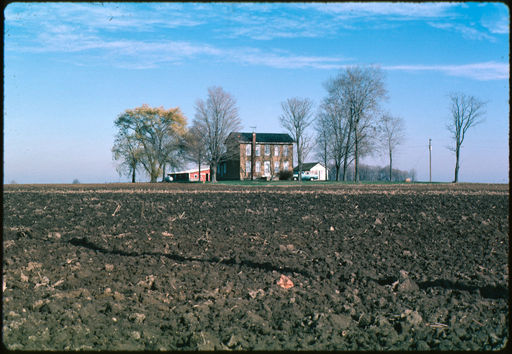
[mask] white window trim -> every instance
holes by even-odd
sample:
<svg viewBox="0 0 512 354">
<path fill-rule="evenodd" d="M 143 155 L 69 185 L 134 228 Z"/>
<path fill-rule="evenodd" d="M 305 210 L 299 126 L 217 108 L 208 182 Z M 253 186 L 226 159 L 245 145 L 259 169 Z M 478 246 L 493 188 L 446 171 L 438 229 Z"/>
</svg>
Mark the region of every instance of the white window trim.
<svg viewBox="0 0 512 354">
<path fill-rule="evenodd" d="M 270 175 L 271 171 L 271 166 L 270 161 L 264 161 L 264 175 L 266 176 Z M 268 170 L 267 171 L 266 166 L 268 166 Z"/>
</svg>

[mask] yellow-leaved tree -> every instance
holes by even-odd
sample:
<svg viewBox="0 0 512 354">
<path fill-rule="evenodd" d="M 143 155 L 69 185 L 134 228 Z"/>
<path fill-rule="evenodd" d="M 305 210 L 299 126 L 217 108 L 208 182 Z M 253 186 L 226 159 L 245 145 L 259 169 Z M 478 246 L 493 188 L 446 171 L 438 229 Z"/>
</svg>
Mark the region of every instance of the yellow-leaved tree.
<svg viewBox="0 0 512 354">
<path fill-rule="evenodd" d="M 150 178 L 150 182 L 156 182 L 160 172 L 164 180 L 166 167 L 179 167 L 183 162 L 184 144 L 183 139 L 186 133 L 187 120 L 179 108 L 165 109 L 161 107 L 154 108 L 145 104 L 140 107 L 129 109 L 120 114 L 115 121 L 115 125 L 118 130 L 113 150 L 115 160 L 121 160 L 125 165 L 129 166 L 128 170 L 133 174 L 132 183 L 135 179 L 135 169 L 140 166 L 146 171 Z"/>
</svg>

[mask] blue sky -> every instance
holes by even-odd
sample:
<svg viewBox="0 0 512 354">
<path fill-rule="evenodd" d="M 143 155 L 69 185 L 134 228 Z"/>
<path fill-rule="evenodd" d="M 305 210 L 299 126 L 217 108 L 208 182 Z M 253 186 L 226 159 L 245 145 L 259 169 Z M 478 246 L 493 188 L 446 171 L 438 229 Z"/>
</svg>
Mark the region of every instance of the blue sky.
<svg viewBox="0 0 512 354">
<path fill-rule="evenodd" d="M 428 138 L 432 139 L 432 180 L 450 182 L 453 178 L 455 156 L 446 148 L 452 143 L 446 125 L 449 115 L 448 93 L 460 90 L 488 102 L 484 122 L 469 132 L 462 148 L 459 181 L 508 183 L 509 155 L 509 8 L 501 3 L 266 3 L 10 3 L 4 11 L 4 183 L 69 183 L 76 178 L 85 183 L 128 181 L 117 174 L 111 152 L 115 131 L 113 122 L 122 111 L 145 104 L 181 108 L 190 123 L 194 119 L 196 99 L 205 99 L 210 86 L 221 86 L 236 98 L 244 131 L 250 131 L 253 125 L 258 132 L 284 132 L 279 123 L 280 103 L 290 97 L 308 97 L 315 102 L 315 110 L 326 94 L 323 83 L 344 68 L 354 65 L 379 65 L 384 72 L 388 99 L 382 102 L 382 109 L 405 120 L 406 140 L 394 156 L 394 167 L 404 170 L 416 169 L 418 180 L 428 180 Z M 376 153 L 362 159 L 363 163 L 384 166 L 388 163 L 385 157 Z M 316 160 L 313 151 L 307 160 Z"/>
</svg>

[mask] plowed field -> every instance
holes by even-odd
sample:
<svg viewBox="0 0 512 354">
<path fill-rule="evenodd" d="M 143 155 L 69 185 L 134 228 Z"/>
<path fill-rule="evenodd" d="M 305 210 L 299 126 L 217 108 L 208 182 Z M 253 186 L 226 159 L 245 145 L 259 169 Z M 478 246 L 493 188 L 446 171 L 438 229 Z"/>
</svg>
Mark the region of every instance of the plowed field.
<svg viewBox="0 0 512 354">
<path fill-rule="evenodd" d="M 509 185 L 349 185 L 339 186 L 305 183 L 301 186 L 236 186 L 184 184 L 60 185 L 5 185 L 3 197 L 3 345 L 10 349 L 37 350 L 173 350 L 262 349 L 363 350 L 498 349 L 506 347 L 509 336 L 509 281 L 508 261 L 509 239 Z M 283 274 L 294 284 L 287 289 L 279 285 Z"/>
</svg>

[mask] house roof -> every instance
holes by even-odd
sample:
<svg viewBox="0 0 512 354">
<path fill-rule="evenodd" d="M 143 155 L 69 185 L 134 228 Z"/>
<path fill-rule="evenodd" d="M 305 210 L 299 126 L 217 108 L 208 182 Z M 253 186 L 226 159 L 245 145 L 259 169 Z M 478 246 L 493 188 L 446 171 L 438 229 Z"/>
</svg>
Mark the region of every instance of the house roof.
<svg viewBox="0 0 512 354">
<path fill-rule="evenodd" d="M 294 141 L 289 134 L 284 133 L 256 133 L 256 141 L 262 143 L 293 143 Z M 252 133 L 246 132 L 231 132 L 228 138 L 233 137 L 237 137 L 239 142 L 252 142 Z"/>
<path fill-rule="evenodd" d="M 318 162 L 311 162 L 307 163 L 303 163 L 302 166 L 302 171 L 308 171 L 310 170 L 317 165 L 322 165 L 320 166 L 324 167 L 322 163 Z M 294 172 L 298 172 L 299 167 L 297 165 L 293 170 Z"/>
</svg>

